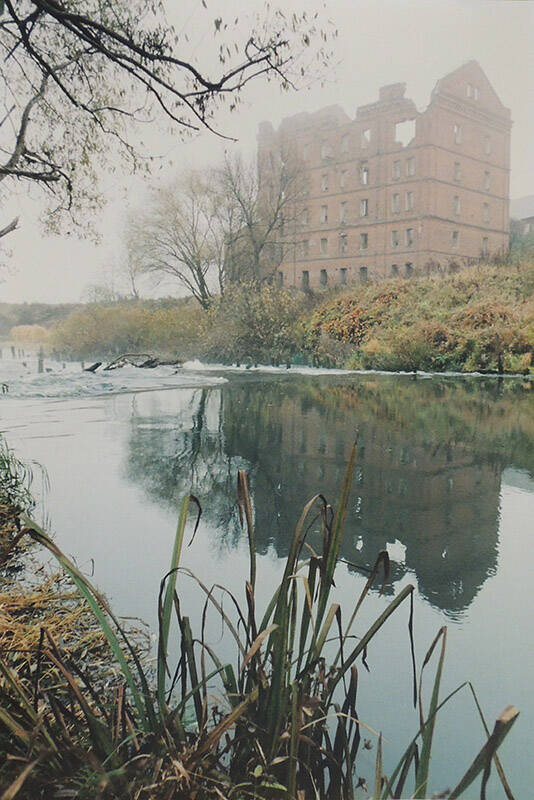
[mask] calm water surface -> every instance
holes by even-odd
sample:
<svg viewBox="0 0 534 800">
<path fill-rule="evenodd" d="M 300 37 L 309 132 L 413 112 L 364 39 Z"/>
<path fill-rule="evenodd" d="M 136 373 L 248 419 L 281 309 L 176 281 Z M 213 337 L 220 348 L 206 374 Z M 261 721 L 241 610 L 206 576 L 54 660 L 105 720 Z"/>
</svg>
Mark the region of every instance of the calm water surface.
<svg viewBox="0 0 534 800">
<path fill-rule="evenodd" d="M 207 373 L 198 386 L 77 399 L 2 399 L 2 426 L 11 445 L 21 454 L 44 464 L 51 480 L 46 508 L 59 545 L 73 556 L 84 570 L 91 571 L 120 614 L 141 617 L 155 629 L 155 597 L 169 560 L 180 497 L 193 490 L 205 509 L 199 531 L 183 562 L 207 583 L 222 582 L 242 598 L 247 566 L 246 546 L 234 503 L 237 469 L 247 469 L 253 493 L 259 558 L 259 602 L 266 599 L 279 579 L 294 525 L 305 502 L 319 490 L 335 504 L 353 439 L 359 440 L 358 458 L 341 554 L 348 563 L 340 568 L 335 592 L 348 610 L 366 581 L 355 565 L 371 566 L 379 550 L 389 549 L 393 572 L 384 597 L 372 592 L 360 618 L 360 633 L 405 584 L 416 585 L 415 628 L 418 665 L 439 627 L 448 625 L 448 655 L 443 681 L 443 695 L 467 678 L 473 681 L 490 723 L 509 702 L 519 706 L 522 715 L 502 750 L 502 761 L 517 799 L 534 797 L 534 757 L 532 677 L 534 660 L 532 539 L 534 532 L 534 388 L 528 381 L 369 375 L 325 376 L 273 375 L 225 372 L 225 384 L 216 373 Z M 359 716 L 386 737 L 386 770 L 393 766 L 418 725 L 410 700 L 410 665 L 406 607 L 393 616 L 367 652 L 368 673 L 360 668 Z M 483 742 L 483 733 L 470 695 L 464 689 L 443 712 L 437 726 L 431 785 L 433 791 L 452 786 Z M 200 597 L 184 578 L 181 591 L 185 608 L 197 619 Z M 363 750 L 356 771 L 372 782 L 374 750 Z M 488 798 L 505 797 L 493 779 Z M 209 636 L 215 644 L 221 633 L 214 622 Z"/>
</svg>

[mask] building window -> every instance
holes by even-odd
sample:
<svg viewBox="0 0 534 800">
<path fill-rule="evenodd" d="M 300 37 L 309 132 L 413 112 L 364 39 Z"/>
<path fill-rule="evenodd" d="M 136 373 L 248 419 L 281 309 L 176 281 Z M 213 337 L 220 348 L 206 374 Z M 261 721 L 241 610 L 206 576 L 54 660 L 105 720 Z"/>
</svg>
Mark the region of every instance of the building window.
<svg viewBox="0 0 534 800">
<path fill-rule="evenodd" d="M 348 135 L 344 135 L 341 140 L 341 152 L 344 154 L 348 154 L 349 150 L 349 137 Z"/>
<path fill-rule="evenodd" d="M 364 164 L 360 166 L 360 183 L 363 185 L 368 185 L 369 181 L 369 168 L 367 164 Z"/>
<path fill-rule="evenodd" d="M 323 142 L 321 146 L 321 157 L 322 159 L 326 159 L 331 157 L 331 146 L 327 142 Z"/>
<path fill-rule="evenodd" d="M 284 282 L 284 276 L 282 271 L 278 271 L 277 276 L 277 281 L 278 287 L 282 287 Z"/>
<path fill-rule="evenodd" d="M 346 183 L 347 171 L 343 169 L 340 173 L 340 185 L 341 189 L 346 187 Z"/>
<path fill-rule="evenodd" d="M 405 197 L 405 209 L 406 211 L 410 211 L 414 209 L 414 192 L 412 191 L 407 191 Z"/>
<path fill-rule="evenodd" d="M 475 101 L 478 101 L 479 97 L 479 91 L 478 87 L 474 87 L 474 97 Z"/>
<path fill-rule="evenodd" d="M 302 289 L 306 290 L 307 289 L 309 288 L 309 271 L 307 270 L 303 270 L 302 273 L 301 283 Z"/>
<path fill-rule="evenodd" d="M 459 231 L 455 230 L 456 231 L 452 231 L 452 235 L 451 236 L 452 240 L 451 244 L 454 249 L 457 249 L 459 244 Z"/>
<path fill-rule="evenodd" d="M 320 253 L 323 255 L 327 254 L 328 248 L 328 239 L 326 238 L 321 238 L 320 241 Z"/>
<path fill-rule="evenodd" d="M 392 175 L 394 181 L 400 179 L 401 175 L 401 160 L 397 160 L 393 162 L 393 171 Z"/>
<path fill-rule="evenodd" d="M 303 257 L 307 257 L 309 254 L 309 241 L 307 240 L 303 240 L 302 243 L 302 253 Z"/>
<path fill-rule="evenodd" d="M 339 273 L 339 282 L 342 286 L 347 284 L 347 269 L 345 268 L 340 268 Z"/>
<path fill-rule="evenodd" d="M 485 257 L 488 255 L 489 249 L 489 241 L 488 237 L 483 237 L 482 242 L 482 256 Z"/>
<path fill-rule="evenodd" d="M 486 155 L 490 155 L 491 153 L 491 141 L 490 137 L 486 134 L 484 141 L 484 151 Z"/>
<path fill-rule="evenodd" d="M 392 213 L 399 213 L 400 211 L 400 194 L 396 193 L 392 195 Z"/>
<path fill-rule="evenodd" d="M 341 234 L 339 237 L 339 250 L 340 254 L 344 254 L 347 252 L 348 240 L 348 236 L 345 234 Z"/>
<path fill-rule="evenodd" d="M 405 234 L 406 242 L 406 246 L 408 247 L 412 247 L 414 243 L 414 229 L 410 228 L 409 228 L 407 229 L 406 230 L 406 236 Z"/>
<path fill-rule="evenodd" d="M 484 203 L 483 206 L 483 222 L 485 223 L 489 223 L 490 219 L 489 203 Z"/>
<path fill-rule="evenodd" d="M 371 137 L 371 133 L 370 129 L 366 129 L 362 131 L 361 136 L 361 147 L 364 149 L 368 147 L 370 143 Z"/>
<path fill-rule="evenodd" d="M 453 211 L 456 216 L 460 215 L 461 211 L 461 203 L 460 196 L 454 196 L 453 201 Z"/>
<path fill-rule="evenodd" d="M 347 202 L 342 202 L 340 205 L 340 223 L 344 224 L 346 222 Z"/>
<path fill-rule="evenodd" d="M 367 198 L 362 198 L 364 199 L 360 199 L 360 217 L 364 217 L 368 216 L 369 202 Z"/>
<path fill-rule="evenodd" d="M 413 275 L 413 263 L 408 261 L 405 265 L 405 273 L 406 277 L 409 277 Z"/>
<path fill-rule="evenodd" d="M 454 141 L 456 144 L 460 144 L 462 140 L 462 130 L 460 125 L 455 123 L 453 127 Z"/>
<path fill-rule="evenodd" d="M 460 162 L 455 162 L 454 165 L 454 171 L 453 173 L 455 182 L 456 181 L 460 181 L 462 176 L 461 173 L 461 166 Z"/>
<path fill-rule="evenodd" d="M 485 191 L 489 191 L 491 186 L 491 178 L 490 173 L 489 171 L 485 171 L 484 176 L 484 189 Z"/>
<path fill-rule="evenodd" d="M 470 99 L 473 95 L 473 87 L 472 85 L 468 83 L 466 89 L 468 99 L 469 97 Z"/>
<path fill-rule="evenodd" d="M 391 275 L 394 277 L 398 276 L 399 272 L 398 266 L 397 264 L 393 264 L 391 267 Z"/>
<path fill-rule="evenodd" d="M 395 230 L 391 231 L 391 242 L 392 248 L 397 248 L 399 245 L 399 234 L 398 230 Z"/>
<path fill-rule="evenodd" d="M 328 209 L 327 205 L 322 205 L 321 208 L 321 223 L 325 224 L 328 220 Z"/>
<path fill-rule="evenodd" d="M 367 281 L 368 277 L 368 269 L 366 266 L 362 266 L 359 270 L 359 274 L 360 280 L 361 283 L 365 283 Z"/>
<path fill-rule="evenodd" d="M 328 281 L 327 270 L 325 269 L 321 269 L 320 272 L 319 281 L 321 286 L 326 286 Z"/>
<path fill-rule="evenodd" d="M 328 190 L 328 174 L 323 174 L 321 177 L 321 191 L 323 191 L 323 192 Z"/>
<path fill-rule="evenodd" d="M 368 233 L 361 233 L 360 236 L 360 250 L 367 250 L 368 246 Z"/>
<path fill-rule="evenodd" d="M 414 176 L 415 174 L 415 157 L 411 157 L 407 159 L 406 164 L 406 175 L 409 176 Z"/>
<path fill-rule="evenodd" d="M 308 209 L 306 208 L 302 210 L 301 220 L 301 224 L 304 225 L 308 225 L 309 219 L 308 213 Z"/>
</svg>

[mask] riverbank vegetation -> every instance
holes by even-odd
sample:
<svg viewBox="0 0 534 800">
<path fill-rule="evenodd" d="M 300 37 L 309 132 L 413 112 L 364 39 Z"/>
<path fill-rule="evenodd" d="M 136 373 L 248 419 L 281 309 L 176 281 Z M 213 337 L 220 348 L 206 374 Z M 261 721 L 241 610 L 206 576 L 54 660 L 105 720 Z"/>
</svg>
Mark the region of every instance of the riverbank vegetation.
<svg viewBox="0 0 534 800">
<path fill-rule="evenodd" d="M 232 286 L 203 309 L 193 300 L 127 301 L 111 304 L 91 304 L 75 312 L 50 331 L 50 347 L 67 359 L 95 358 L 140 350 L 182 358 L 227 363 L 305 363 L 348 368 L 396 370 L 470 371 L 528 373 L 533 371 L 534 329 L 534 260 L 524 259 L 505 264 L 478 265 L 454 274 L 425 275 L 408 280 L 399 278 L 336 290 L 308 293 L 280 289 L 268 284 L 243 283 Z"/>
<path fill-rule="evenodd" d="M 387 583 L 390 563 L 386 551 L 379 553 L 354 607 L 344 608 L 332 597 L 356 453 L 353 447 L 336 511 L 319 494 L 309 500 L 297 523 L 279 586 L 263 609 L 256 599 L 257 571 L 253 507 L 245 472 L 239 472 L 237 502 L 249 546 L 249 572 L 244 578 L 243 601 L 221 587 L 208 587 L 180 564 L 190 513 L 197 519 L 189 524 L 194 536 L 202 513 L 195 498 L 187 495 L 182 504 L 169 570 L 161 582 L 158 604 L 159 634 L 154 675 L 141 659 L 138 646 L 87 577 L 28 516 L 20 513 L 21 533 L 54 556 L 76 593 L 62 600 L 64 614 L 73 602 L 96 623 L 96 638 L 82 650 L 69 648 L 68 641 L 85 629 L 78 618 L 71 619 L 72 633 L 64 629 L 61 641 L 50 613 L 33 607 L 24 625 L 39 630 L 38 640 L 4 649 L 0 663 L 0 747 L 5 756 L 0 776 L 3 798 L 65 797 L 170 800 L 181 798 L 329 798 L 429 796 L 432 743 L 440 709 L 464 691 L 481 719 L 481 749 L 472 762 L 466 753 L 465 764 L 451 764 L 451 798 L 461 797 L 478 777 L 483 795 L 493 762 L 507 797 L 513 797 L 496 751 L 518 716 L 517 708 L 507 707 L 489 732 L 471 683 L 462 683 L 444 698 L 439 695 L 446 648 L 446 628 L 441 628 L 427 651 L 417 676 L 413 635 L 413 585 L 406 585 L 386 606 L 376 621 L 360 625 L 360 609 L 375 582 Z M 382 738 L 375 720 L 361 720 L 358 714 L 358 669 L 366 664 L 367 651 L 391 615 L 405 610 L 407 623 L 406 656 L 411 662 L 415 733 L 395 767 L 385 775 Z M 235 658 L 223 662 L 206 636 L 206 620 L 214 613 L 235 650 Z M 187 582 L 197 586 L 204 598 L 202 610 L 193 621 L 182 612 L 181 597 Z M 362 775 L 359 766 L 362 751 L 375 750 L 373 775 Z M 106 646 L 111 672 L 94 669 L 95 652 Z M 423 672 L 434 669 L 428 706 L 422 699 Z M 318 552 L 307 546 L 308 533 L 318 526 L 322 545 Z"/>
</svg>

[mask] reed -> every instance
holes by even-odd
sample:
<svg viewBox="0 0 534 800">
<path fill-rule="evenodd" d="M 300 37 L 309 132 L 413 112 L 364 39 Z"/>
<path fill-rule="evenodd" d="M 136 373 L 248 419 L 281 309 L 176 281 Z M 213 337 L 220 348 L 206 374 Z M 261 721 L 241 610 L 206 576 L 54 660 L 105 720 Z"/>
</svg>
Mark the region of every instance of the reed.
<svg viewBox="0 0 534 800">
<path fill-rule="evenodd" d="M 319 494 L 306 504 L 295 529 L 280 583 L 265 608 L 258 609 L 253 508 L 245 473 L 238 475 L 238 506 L 249 544 L 250 574 L 244 581 L 244 603 L 223 587 L 209 587 L 179 563 L 191 505 L 196 509 L 195 533 L 202 513 L 196 497 L 183 499 L 169 571 L 161 581 L 158 603 L 159 627 L 155 682 L 131 639 L 103 597 L 39 526 L 25 518 L 27 535 L 52 553 L 90 607 L 109 645 L 118 679 L 103 686 L 60 648 L 50 631 L 42 632 L 32 668 L 20 674 L 4 661 L 0 661 L 0 742 L 9 758 L 0 774 L 5 789 L 2 798 L 54 796 L 54 792 L 72 790 L 76 797 L 177 799 L 182 798 L 316 798 L 352 800 L 358 791 L 354 778 L 364 729 L 377 737 L 373 798 L 427 797 L 434 730 L 440 709 L 471 684 L 465 683 L 440 700 L 440 686 L 446 648 L 446 628 L 441 629 L 432 643 L 417 677 L 413 637 L 413 585 L 405 586 L 368 628 L 358 629 L 359 611 L 381 571 L 388 579 L 389 559 L 386 551 L 380 553 L 353 608 L 346 613 L 332 596 L 357 447 L 353 448 L 336 510 Z M 382 736 L 361 721 L 358 714 L 358 667 L 367 649 L 392 614 L 400 612 L 406 606 L 408 644 L 413 664 L 413 704 L 419 708 L 419 728 L 390 776 L 384 774 Z M 494 763 L 508 798 L 512 795 L 496 752 L 520 712 L 510 707 L 503 712 L 490 735 L 474 691 L 471 692 L 486 730 L 482 748 L 464 775 L 450 776 L 458 798 L 481 775 L 481 798 Z M 222 661 L 204 636 L 207 612 L 217 614 L 227 634 L 235 643 L 237 656 L 233 662 Z M 193 580 L 204 595 L 204 605 L 195 621 L 183 614 L 180 600 L 185 580 Z M 426 711 L 421 693 L 423 671 L 436 661 L 432 695 Z M 315 552 L 307 542 L 309 530 L 318 523 L 322 531 L 320 552 Z M 171 642 L 178 643 L 177 663 L 170 663 Z"/>
</svg>

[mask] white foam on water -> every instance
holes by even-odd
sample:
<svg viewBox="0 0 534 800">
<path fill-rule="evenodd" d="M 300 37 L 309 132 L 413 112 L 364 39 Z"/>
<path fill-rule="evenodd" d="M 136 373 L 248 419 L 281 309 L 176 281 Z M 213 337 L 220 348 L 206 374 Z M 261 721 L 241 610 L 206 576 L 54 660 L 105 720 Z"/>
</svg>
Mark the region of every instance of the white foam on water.
<svg viewBox="0 0 534 800">
<path fill-rule="evenodd" d="M 142 369 L 129 365 L 112 371 L 104 371 L 102 367 L 93 374 L 82 370 L 80 363 L 65 363 L 64 369 L 61 362 L 44 360 L 45 371 L 38 374 L 35 359 L 29 359 L 25 362 L 17 360 L 0 359 L 0 397 L 11 398 L 72 398 L 138 391 L 173 388 L 193 388 L 224 383 L 228 380 L 221 376 L 197 374 L 172 366 L 162 366 L 151 369 Z"/>
</svg>

